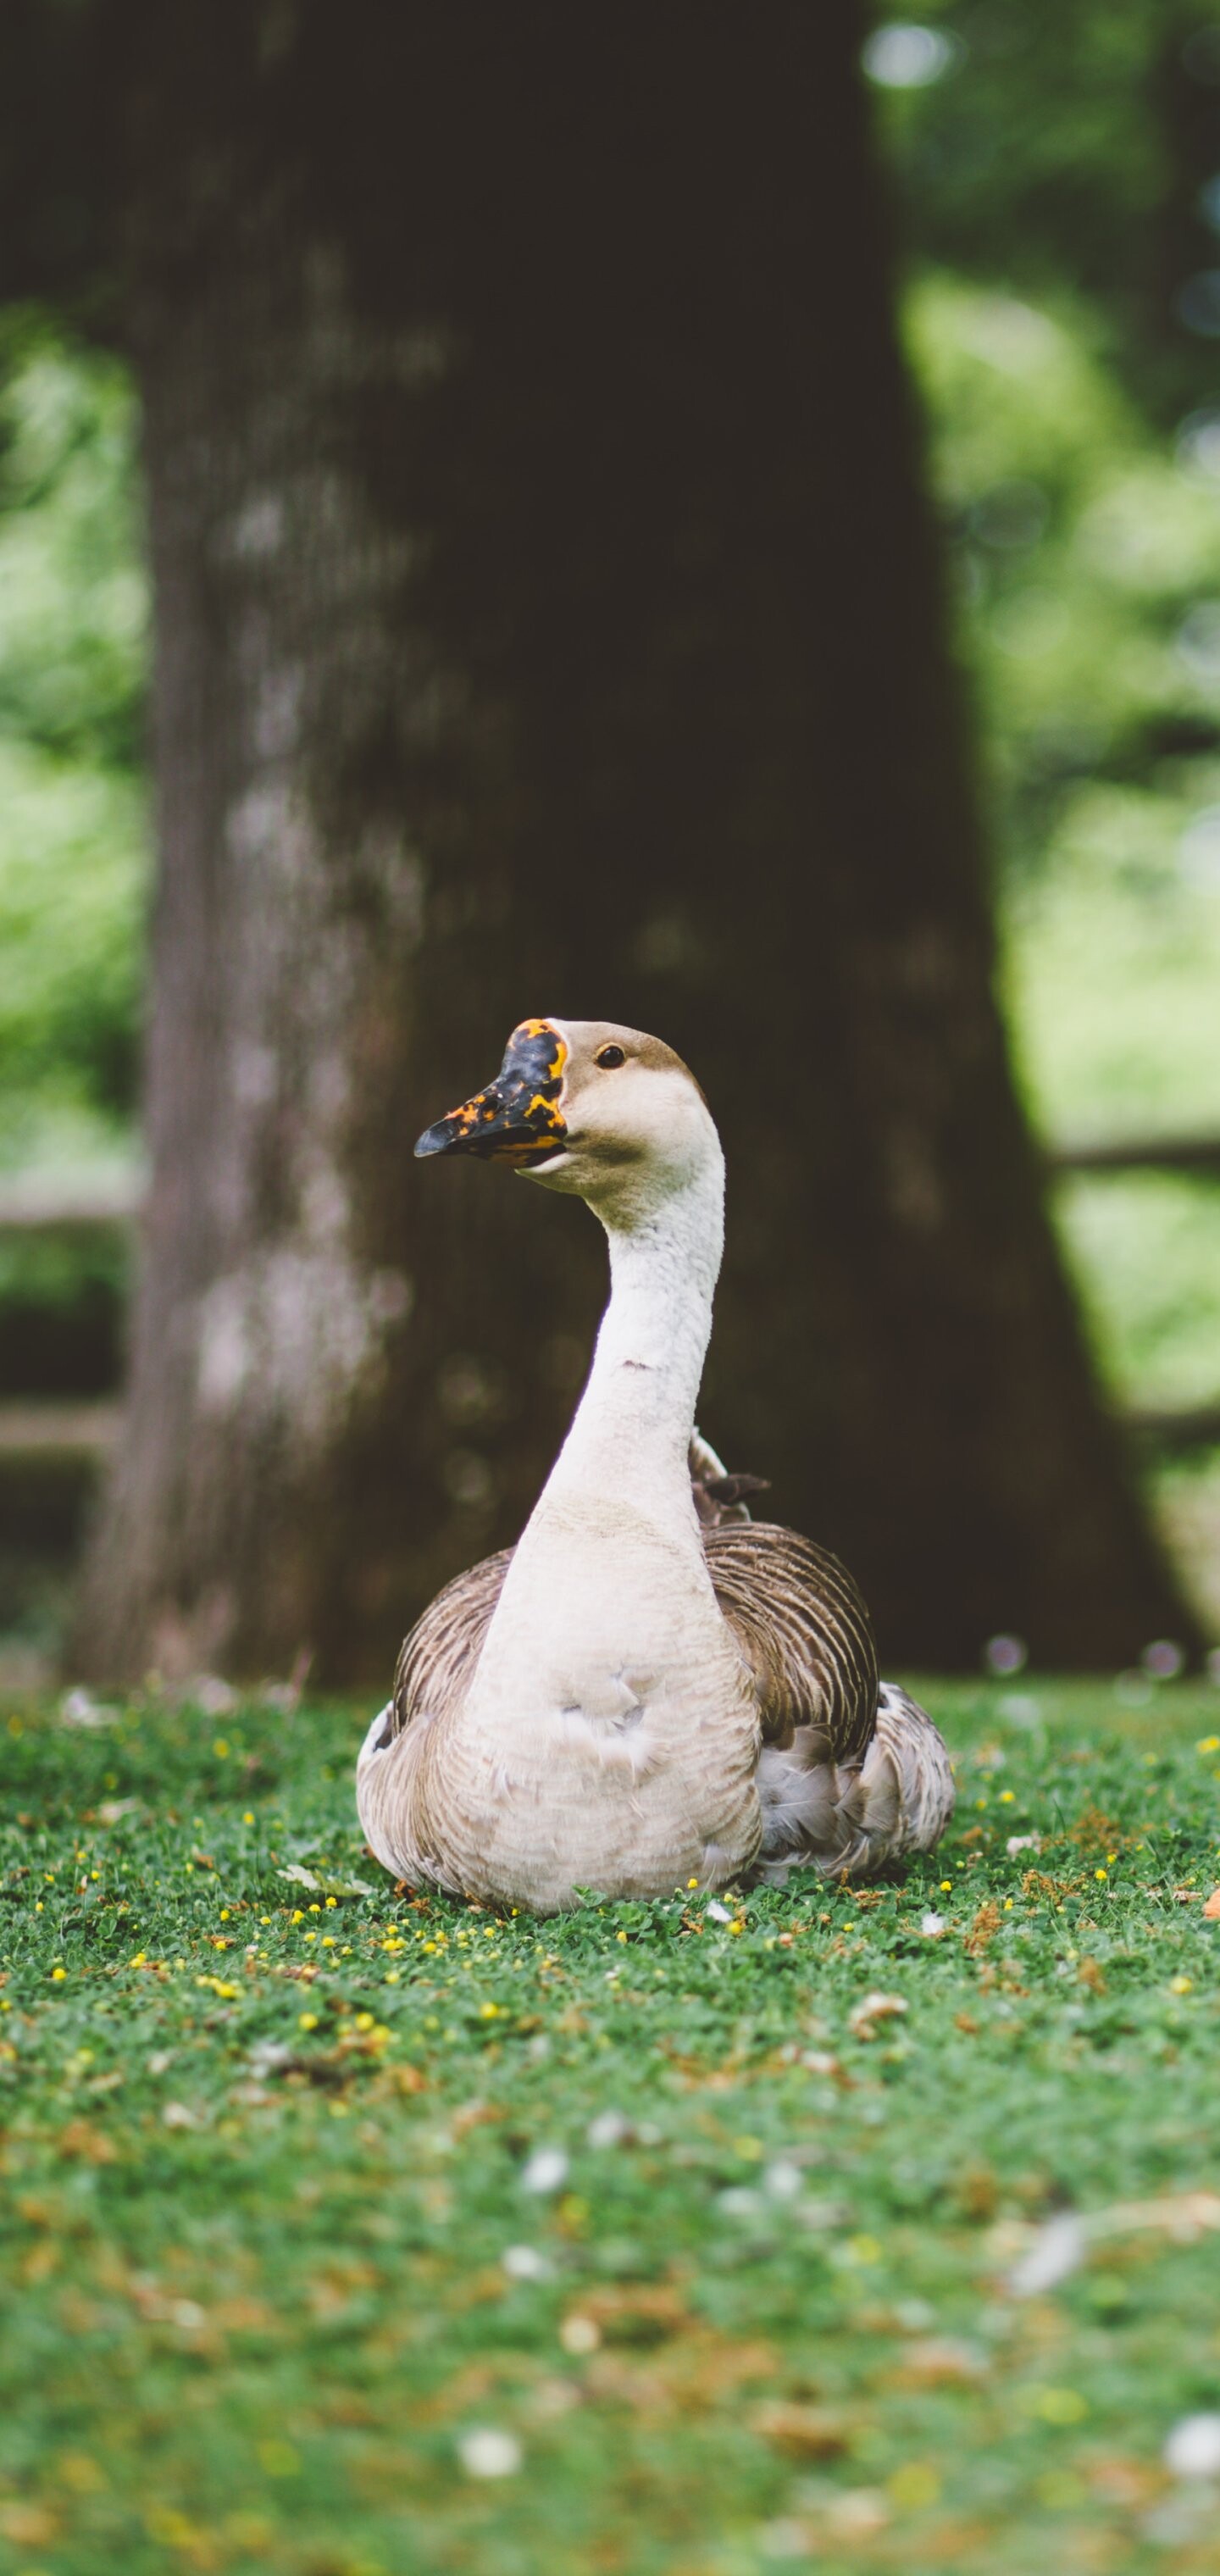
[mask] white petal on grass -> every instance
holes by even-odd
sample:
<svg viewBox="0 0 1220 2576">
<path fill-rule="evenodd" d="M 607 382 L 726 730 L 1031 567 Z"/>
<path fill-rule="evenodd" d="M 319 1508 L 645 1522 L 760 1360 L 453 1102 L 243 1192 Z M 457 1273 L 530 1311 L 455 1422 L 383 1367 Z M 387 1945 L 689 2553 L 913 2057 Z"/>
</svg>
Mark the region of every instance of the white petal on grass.
<svg viewBox="0 0 1220 2576">
<path fill-rule="evenodd" d="M 521 2446 L 513 2435 L 495 2427 L 472 2428 L 458 2443 L 458 2455 L 468 2476 L 484 2479 L 492 2479 L 513 2475 L 521 2468 L 523 2456 Z"/>
<path fill-rule="evenodd" d="M 799 2167 L 786 2160 L 780 2159 L 771 2163 L 766 2167 L 762 2177 L 763 2188 L 771 2198 L 783 2201 L 791 2201 L 799 2196 L 803 2187 L 803 2177 Z"/>
<path fill-rule="evenodd" d="M 567 2177 L 569 2166 L 567 2154 L 557 2147 L 543 2146 L 535 2150 L 526 2162 L 521 2175 L 521 2188 L 534 2196 L 547 2196 L 561 2188 Z"/>
<path fill-rule="evenodd" d="M 718 1901 L 712 1901 L 705 1908 L 706 1919 L 722 1924 L 729 1923 L 735 1919 L 731 1910 Z"/>
<path fill-rule="evenodd" d="M 743 2186 L 731 2186 L 718 2193 L 716 2205 L 720 2213 L 727 2218 L 748 2221 L 759 2217 L 763 2207 L 761 2195 L 753 2189 Z"/>
<path fill-rule="evenodd" d="M 60 1714 L 62 1721 L 68 1724 L 86 1727 L 102 1727 L 115 1723 L 121 1714 L 119 1707 L 98 1703 L 87 1690 L 78 1687 L 69 1691 L 61 1701 Z"/>
<path fill-rule="evenodd" d="M 595 2319 L 583 2313 L 575 2313 L 564 2319 L 559 2331 L 559 2340 L 564 2351 L 572 2356 L 579 2357 L 588 2355 L 597 2350 L 601 2342 L 601 2331 Z"/>
<path fill-rule="evenodd" d="M 921 1920 L 921 1931 L 924 1936 L 931 1939 L 939 1938 L 945 1930 L 945 1919 L 933 1910 L 924 1914 Z"/>
<path fill-rule="evenodd" d="M 1041 2295 L 1056 2287 L 1076 2271 L 1084 2259 L 1086 2239 L 1081 2220 L 1073 2213 L 1064 2213 L 1050 2220 L 1039 2230 L 1034 2242 L 1009 2273 L 1008 2288 L 1013 2296 L 1021 2299 Z"/>
<path fill-rule="evenodd" d="M 540 2281 L 552 2277 L 553 2266 L 537 2248 L 523 2244 L 506 2247 L 501 2257 L 501 2268 L 510 2279 L 520 2281 Z"/>
<path fill-rule="evenodd" d="M 203 1672 L 186 1685 L 183 1695 L 188 1704 L 195 1706 L 206 1716 L 217 1718 L 231 1715 L 239 1705 L 239 1694 L 218 1675 Z"/>
<path fill-rule="evenodd" d="M 1036 1697 L 1026 1692 L 1004 1693 L 996 1704 L 998 1714 L 1015 1727 L 1028 1729 L 1038 1726 L 1041 1714 L 1041 1705 Z"/>
<path fill-rule="evenodd" d="M 1180 2419 L 1171 2430 L 1165 2443 L 1163 2455 L 1166 2465 L 1174 2476 L 1183 2479 L 1206 2479 L 1220 2476 L 1220 2412 L 1199 2412 Z"/>
<path fill-rule="evenodd" d="M 814 2553 L 814 2539 L 809 2525 L 794 2518 L 779 2518 L 760 2528 L 757 2536 L 761 2555 L 771 2560 L 809 2559 Z"/>
<path fill-rule="evenodd" d="M 586 2133 L 586 2140 L 589 2147 L 596 2150 L 608 2149 L 630 2142 L 635 2134 L 632 2122 L 623 2114 L 612 2107 L 593 2117 Z"/>
<path fill-rule="evenodd" d="M 873 2489 L 854 2489 L 840 2492 L 829 2501 L 826 2510 L 827 2522 L 835 2536 L 846 2539 L 866 2539 L 885 2528 L 890 2518 L 890 2511 L 884 2496 Z"/>
</svg>

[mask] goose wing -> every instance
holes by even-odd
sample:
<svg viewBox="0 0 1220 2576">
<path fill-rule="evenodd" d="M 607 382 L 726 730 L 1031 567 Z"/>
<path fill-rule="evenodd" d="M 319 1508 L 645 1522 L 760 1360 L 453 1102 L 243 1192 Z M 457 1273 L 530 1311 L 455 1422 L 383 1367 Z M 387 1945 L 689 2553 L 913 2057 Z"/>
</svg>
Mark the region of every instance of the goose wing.
<svg viewBox="0 0 1220 2576">
<path fill-rule="evenodd" d="M 824 1876 L 866 1879 L 912 1849 L 933 1849 L 953 1812 L 954 1790 L 946 1747 L 929 1717 L 904 1691 L 879 1679 L 869 1614 L 854 1580 L 834 1555 L 785 1528 L 730 1519 L 704 1530 L 704 1545 L 717 1596 L 755 1683 L 764 1737 L 756 1776 L 763 1820 L 760 1875 L 782 1881 L 792 1865 L 816 1867 Z"/>
<path fill-rule="evenodd" d="M 733 1631 L 758 1696 L 764 1741 L 788 1749 L 799 1730 L 814 1729 L 837 1760 L 861 1758 L 872 1735 L 877 1710 L 878 1668 L 869 1615 L 855 1582 L 834 1555 L 788 1529 L 773 1524 L 730 1520 L 703 1530 L 705 1553 L 719 1604 Z"/>
<path fill-rule="evenodd" d="M 396 1736 L 422 1711 L 435 1720 L 447 1718 L 459 1708 L 466 1696 L 514 1551 L 508 1547 L 484 1559 L 454 1579 L 437 1594 L 402 1643 L 395 1672 L 389 1732 Z"/>
</svg>

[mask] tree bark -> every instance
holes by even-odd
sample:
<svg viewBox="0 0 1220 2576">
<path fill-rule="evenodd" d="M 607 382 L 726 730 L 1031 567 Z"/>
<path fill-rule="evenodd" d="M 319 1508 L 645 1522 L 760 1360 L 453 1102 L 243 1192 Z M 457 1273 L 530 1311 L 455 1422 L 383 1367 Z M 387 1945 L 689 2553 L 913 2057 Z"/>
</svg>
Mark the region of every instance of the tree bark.
<svg viewBox="0 0 1220 2576">
<path fill-rule="evenodd" d="M 152 1182 L 123 1450 L 86 1581 L 79 1652 L 93 1670 L 280 1669 L 306 1644 L 328 1681 L 385 1677 L 401 1630 L 444 1576 L 518 1530 L 559 1438 L 598 1315 L 603 1265 L 592 1222 L 500 1172 L 412 1165 L 414 1133 L 493 1071 L 509 1027 L 532 1012 L 620 1018 L 666 1036 L 704 1080 L 728 1149 L 729 1247 L 703 1415 L 731 1464 L 771 1475 L 774 1512 L 841 1551 L 866 1588 L 889 1656 L 970 1666 L 992 1630 L 1018 1629 L 1043 1661 L 1109 1665 L 1189 1621 L 1149 1538 L 1097 1399 L 1005 1061 L 977 816 L 855 63 L 861 26 L 848 0 L 711 12 L 672 0 L 586 13 L 546 0 L 369 0 L 352 15 L 313 0 L 165 0 L 129 15 L 119 66 L 128 312 L 144 390 L 155 592 L 160 864 L 147 1082 Z"/>
</svg>

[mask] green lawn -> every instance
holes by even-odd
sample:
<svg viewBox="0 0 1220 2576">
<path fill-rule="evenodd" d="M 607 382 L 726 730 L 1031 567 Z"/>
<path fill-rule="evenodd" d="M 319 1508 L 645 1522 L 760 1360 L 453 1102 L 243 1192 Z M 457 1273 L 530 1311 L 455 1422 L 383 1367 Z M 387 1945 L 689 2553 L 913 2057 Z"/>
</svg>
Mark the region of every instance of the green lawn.
<svg viewBox="0 0 1220 2576">
<path fill-rule="evenodd" d="M 1220 2402 L 1220 1928 L 1201 1909 L 1220 1872 L 1220 1693 L 1187 1686 L 1025 1684 L 928 1687 L 959 1760 L 960 1817 L 938 1860 L 871 1894 L 800 1884 L 717 1906 L 695 1890 L 658 1905 L 599 1905 L 545 1924 L 393 1891 L 355 1831 L 350 1769 L 366 1710 L 241 1708 L 223 1719 L 152 1703 L 90 1728 L 26 1710 L 7 1721 L 2 2032 L 5 2323 L 0 2341 L 0 2569 L 8 2576 L 268 2569 L 294 2575 L 749 2576 L 786 2562 L 917 2575 L 1217 2569 L 1218 2490 L 1162 2465 L 1171 2426 Z"/>
</svg>

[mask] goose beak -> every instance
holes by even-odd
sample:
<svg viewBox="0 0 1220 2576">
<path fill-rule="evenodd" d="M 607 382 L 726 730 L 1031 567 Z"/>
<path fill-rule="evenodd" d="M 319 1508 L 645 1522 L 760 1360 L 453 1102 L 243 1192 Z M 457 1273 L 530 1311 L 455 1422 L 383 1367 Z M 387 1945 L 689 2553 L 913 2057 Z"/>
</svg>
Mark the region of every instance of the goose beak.
<svg viewBox="0 0 1220 2576">
<path fill-rule="evenodd" d="M 519 1025 L 510 1038 L 499 1074 L 491 1084 L 427 1129 L 416 1142 L 413 1153 L 417 1159 L 465 1152 L 481 1159 L 501 1159 L 527 1169 L 550 1159 L 566 1140 L 567 1128 L 558 1108 L 567 1044 L 550 1022 L 534 1018 Z"/>
</svg>

